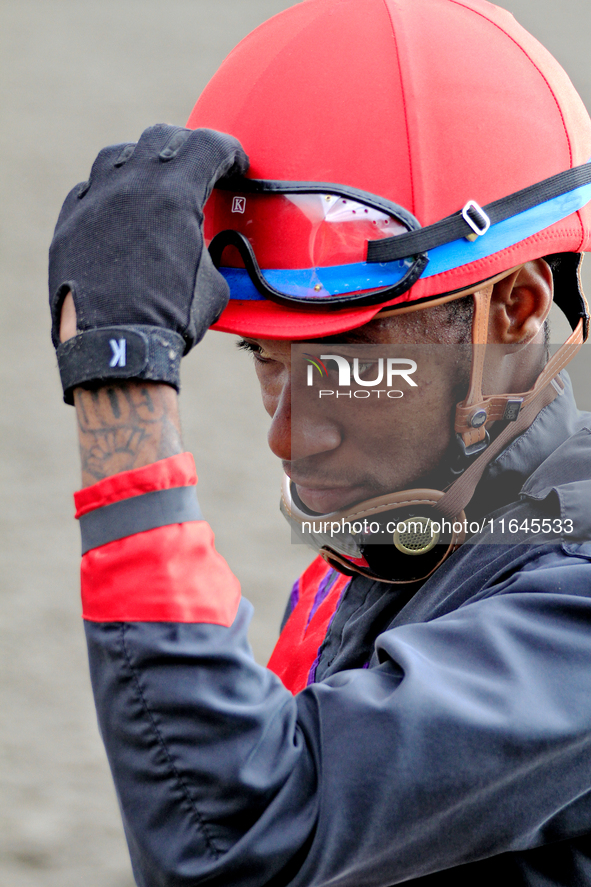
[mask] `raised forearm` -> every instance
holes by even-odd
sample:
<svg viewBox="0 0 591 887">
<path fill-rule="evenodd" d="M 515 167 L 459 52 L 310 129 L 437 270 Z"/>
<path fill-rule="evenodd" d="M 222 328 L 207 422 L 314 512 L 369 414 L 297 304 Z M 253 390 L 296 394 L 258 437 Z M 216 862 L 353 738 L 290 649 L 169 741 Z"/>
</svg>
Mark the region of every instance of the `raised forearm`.
<svg viewBox="0 0 591 887">
<path fill-rule="evenodd" d="M 229 174 L 245 173 L 249 162 L 236 138 L 216 132 L 159 125 L 146 130 L 137 143 L 111 146 L 98 153 L 88 181 L 73 188 L 62 207 L 50 249 L 49 282 L 52 331 L 66 402 L 75 401 L 78 416 L 83 485 L 88 486 L 115 473 L 135 469 L 181 452 L 177 399 L 180 357 L 198 343 L 226 305 L 230 293 L 227 283 L 215 268 L 202 236 L 203 208 L 216 181 Z"/>
<path fill-rule="evenodd" d="M 140 467 L 182 452 L 178 400 L 175 390 L 167 384 L 129 381 L 92 390 L 76 389 L 74 395 L 77 417 L 83 486 L 89 486 L 110 475 Z"/>
</svg>

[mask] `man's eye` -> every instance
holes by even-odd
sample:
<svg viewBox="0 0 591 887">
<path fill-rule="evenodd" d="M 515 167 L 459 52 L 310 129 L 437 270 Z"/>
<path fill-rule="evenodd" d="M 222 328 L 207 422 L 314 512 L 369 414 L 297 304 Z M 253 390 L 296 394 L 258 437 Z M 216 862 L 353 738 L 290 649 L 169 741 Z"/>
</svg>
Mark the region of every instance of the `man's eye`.
<svg viewBox="0 0 591 887">
<path fill-rule="evenodd" d="M 264 351 L 258 343 L 245 340 L 239 340 L 236 344 L 239 350 L 243 350 L 252 355 L 256 362 L 261 363 L 269 363 L 273 358 Z"/>
<path fill-rule="evenodd" d="M 349 363 L 351 370 L 358 378 L 363 380 L 376 378 L 379 371 L 379 363 L 375 360 L 363 360 L 355 358 L 355 360 L 350 359 Z M 339 367 L 335 361 L 329 361 L 326 368 L 329 376 L 336 378 L 340 378 L 340 371 Z"/>
<path fill-rule="evenodd" d="M 262 349 L 258 351 L 254 351 L 253 354 L 255 361 L 259 363 L 264 363 L 264 364 L 272 362 L 272 358 L 268 355 L 267 355 Z"/>
<path fill-rule="evenodd" d="M 363 380 L 374 379 L 377 377 L 379 369 L 377 361 L 363 361 L 359 360 L 357 371 L 358 377 Z"/>
</svg>

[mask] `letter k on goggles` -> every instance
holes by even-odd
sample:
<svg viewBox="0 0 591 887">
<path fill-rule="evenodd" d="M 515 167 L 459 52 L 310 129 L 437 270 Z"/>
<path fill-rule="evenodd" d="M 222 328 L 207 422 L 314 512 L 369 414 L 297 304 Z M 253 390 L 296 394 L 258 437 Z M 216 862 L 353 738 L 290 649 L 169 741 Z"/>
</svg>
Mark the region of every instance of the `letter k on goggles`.
<svg viewBox="0 0 591 887">
<path fill-rule="evenodd" d="M 237 178 L 218 181 L 205 207 L 204 234 L 214 263 L 230 286 L 231 299 L 246 300 L 269 299 L 277 303 L 323 309 L 376 304 L 409 290 L 420 277 L 430 277 L 499 252 L 577 211 L 591 199 L 591 162 L 560 173 L 482 207 L 474 200 L 468 200 L 463 209 L 424 228 L 409 211 L 386 199 L 357 189 L 328 183 L 278 181 Z"/>
</svg>

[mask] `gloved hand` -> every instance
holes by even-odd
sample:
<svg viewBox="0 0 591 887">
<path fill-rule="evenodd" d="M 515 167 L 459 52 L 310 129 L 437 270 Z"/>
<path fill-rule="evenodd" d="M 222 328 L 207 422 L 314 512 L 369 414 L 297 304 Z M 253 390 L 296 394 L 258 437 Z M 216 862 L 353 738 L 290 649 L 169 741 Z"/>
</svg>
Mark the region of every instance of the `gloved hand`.
<svg viewBox="0 0 591 887">
<path fill-rule="evenodd" d="M 113 379 L 145 379 L 166 382 L 179 389 L 179 361 L 203 336 L 228 303 L 228 285 L 214 267 L 202 238 L 203 207 L 217 179 L 246 172 L 249 160 L 237 140 L 228 135 L 204 129 L 193 131 L 161 124 L 145 130 L 137 144 L 115 145 L 100 151 L 87 182 L 77 185 L 67 196 L 59 216 L 49 254 L 49 284 L 53 343 L 56 348 L 65 401 L 73 404 L 73 387 Z M 73 293 L 79 334 L 61 344 L 59 338 L 61 307 L 69 289 Z"/>
</svg>

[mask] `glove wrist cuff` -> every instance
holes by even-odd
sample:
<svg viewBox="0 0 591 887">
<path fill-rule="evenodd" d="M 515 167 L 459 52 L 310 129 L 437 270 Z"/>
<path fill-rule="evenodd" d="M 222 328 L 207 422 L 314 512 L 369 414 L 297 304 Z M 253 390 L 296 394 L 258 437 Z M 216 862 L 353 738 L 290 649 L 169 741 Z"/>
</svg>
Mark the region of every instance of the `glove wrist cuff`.
<svg viewBox="0 0 591 887">
<path fill-rule="evenodd" d="M 179 333 L 159 327 L 144 325 L 118 325 L 97 328 L 80 333 L 60 345 L 57 350 L 58 365 L 66 403 L 73 404 L 73 388 L 78 387 L 94 386 L 118 380 L 146 380 L 170 384 L 178 391 L 180 387 L 180 361 L 185 349 L 185 341 Z"/>
</svg>

